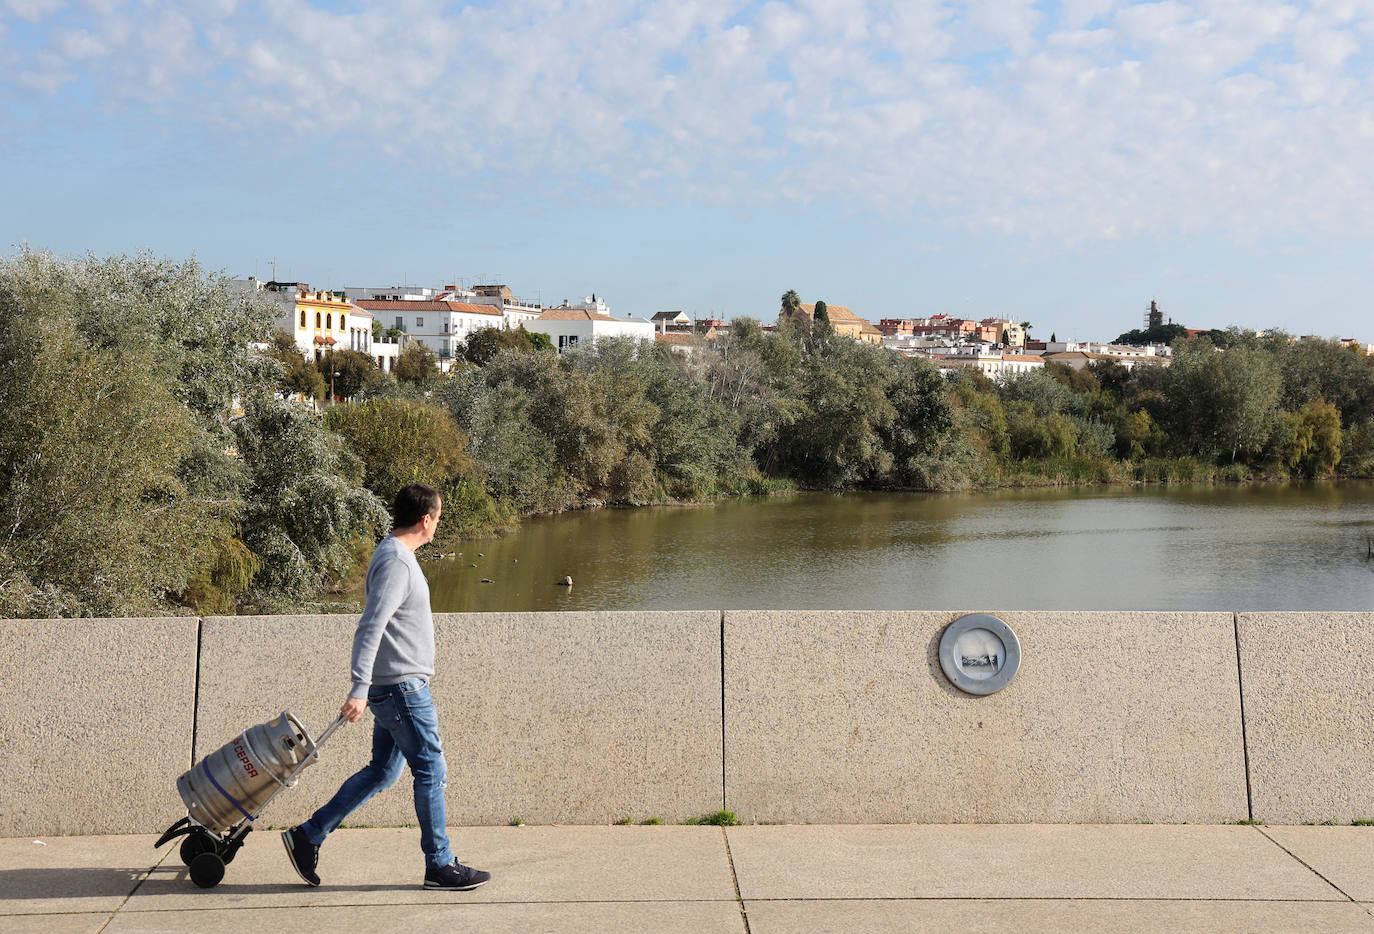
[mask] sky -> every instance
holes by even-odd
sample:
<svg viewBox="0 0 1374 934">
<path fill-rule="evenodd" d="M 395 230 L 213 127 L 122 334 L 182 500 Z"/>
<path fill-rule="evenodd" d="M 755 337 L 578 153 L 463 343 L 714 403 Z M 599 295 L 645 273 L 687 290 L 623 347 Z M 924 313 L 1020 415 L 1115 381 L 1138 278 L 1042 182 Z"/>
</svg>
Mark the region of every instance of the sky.
<svg viewBox="0 0 1374 934">
<path fill-rule="evenodd" d="M 502 280 L 520 297 L 551 304 L 595 293 L 618 315 L 681 309 L 696 317 L 774 317 L 785 289 L 875 319 L 945 314 L 1033 321 L 1033 336 L 1105 340 L 1138 326 L 1151 299 L 1174 321 L 1192 327 L 1266 328 L 1374 340 L 1374 0 L 1165 0 L 1161 2 L 985 0 L 768 0 L 503 0 L 481 3 L 272 0 L 0 0 L 0 251 L 9 256 L 22 245 L 63 255 L 152 252 L 231 274 L 309 281 L 316 288 Z"/>
</svg>

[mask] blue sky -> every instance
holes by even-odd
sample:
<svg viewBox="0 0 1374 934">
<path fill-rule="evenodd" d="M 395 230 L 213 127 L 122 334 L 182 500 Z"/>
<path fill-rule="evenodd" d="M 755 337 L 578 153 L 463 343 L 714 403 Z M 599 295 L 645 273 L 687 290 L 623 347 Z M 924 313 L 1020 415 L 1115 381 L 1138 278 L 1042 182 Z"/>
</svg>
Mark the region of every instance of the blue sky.
<svg viewBox="0 0 1374 934">
<path fill-rule="evenodd" d="M 502 278 L 521 296 L 551 302 L 597 292 L 620 314 L 680 308 L 696 315 L 772 317 L 785 288 L 876 318 L 948 313 L 1033 320 L 1037 335 L 1106 339 L 1138 324 L 1151 298 L 1179 323 L 1204 327 L 1232 325 L 1374 339 L 1374 0 L 1168 0 L 1152 3 L 1082 0 L 699 2 L 695 0 L 514 0 L 493 4 L 201 0 L 0 0 L 0 236 L 62 254 L 152 251 L 241 275 L 271 272 L 326 287 Z"/>
</svg>

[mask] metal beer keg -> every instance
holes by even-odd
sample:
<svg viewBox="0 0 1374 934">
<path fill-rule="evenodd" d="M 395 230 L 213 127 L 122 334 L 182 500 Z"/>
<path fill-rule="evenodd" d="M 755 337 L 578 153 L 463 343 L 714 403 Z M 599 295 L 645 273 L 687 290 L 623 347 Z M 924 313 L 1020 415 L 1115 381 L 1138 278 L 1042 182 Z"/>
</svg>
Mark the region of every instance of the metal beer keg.
<svg viewBox="0 0 1374 934">
<path fill-rule="evenodd" d="M 192 820 L 216 834 L 221 834 L 244 819 L 251 819 L 278 787 L 294 787 L 297 779 L 288 777 L 308 758 L 307 766 L 314 762 L 315 743 L 298 720 L 287 711 L 267 722 L 250 727 L 236 738 L 204 758 L 178 779 L 177 788 Z"/>
</svg>

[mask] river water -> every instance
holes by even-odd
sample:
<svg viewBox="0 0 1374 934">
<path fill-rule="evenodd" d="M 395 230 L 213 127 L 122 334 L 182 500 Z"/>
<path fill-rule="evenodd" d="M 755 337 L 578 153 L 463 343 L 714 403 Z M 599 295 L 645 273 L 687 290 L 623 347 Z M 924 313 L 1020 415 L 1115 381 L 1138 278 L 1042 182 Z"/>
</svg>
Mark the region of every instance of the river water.
<svg viewBox="0 0 1374 934">
<path fill-rule="evenodd" d="M 587 511 L 525 521 L 512 536 L 464 543 L 459 557 L 423 561 L 435 612 L 651 609 L 957 609 L 1360 610 L 1374 610 L 1374 561 L 1365 557 L 1374 528 L 1374 481 L 1298 485 L 1122 487 L 1000 491 L 970 494 L 805 494 L 723 501 L 709 506 Z M 555 584 L 566 574 L 574 579 L 571 589 Z"/>
</svg>

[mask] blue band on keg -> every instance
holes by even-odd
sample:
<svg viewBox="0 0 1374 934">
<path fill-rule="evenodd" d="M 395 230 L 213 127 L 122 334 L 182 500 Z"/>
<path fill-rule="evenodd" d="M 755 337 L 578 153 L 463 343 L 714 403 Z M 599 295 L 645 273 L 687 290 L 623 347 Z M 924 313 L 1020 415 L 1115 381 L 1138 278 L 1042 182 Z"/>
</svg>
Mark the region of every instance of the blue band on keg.
<svg viewBox="0 0 1374 934">
<path fill-rule="evenodd" d="M 206 760 L 202 760 L 202 768 L 206 776 L 215 788 L 228 800 L 250 821 L 256 820 L 253 815 L 249 814 L 236 799 L 231 796 L 217 781 L 213 776 L 208 766 L 208 756 Z"/>
</svg>

